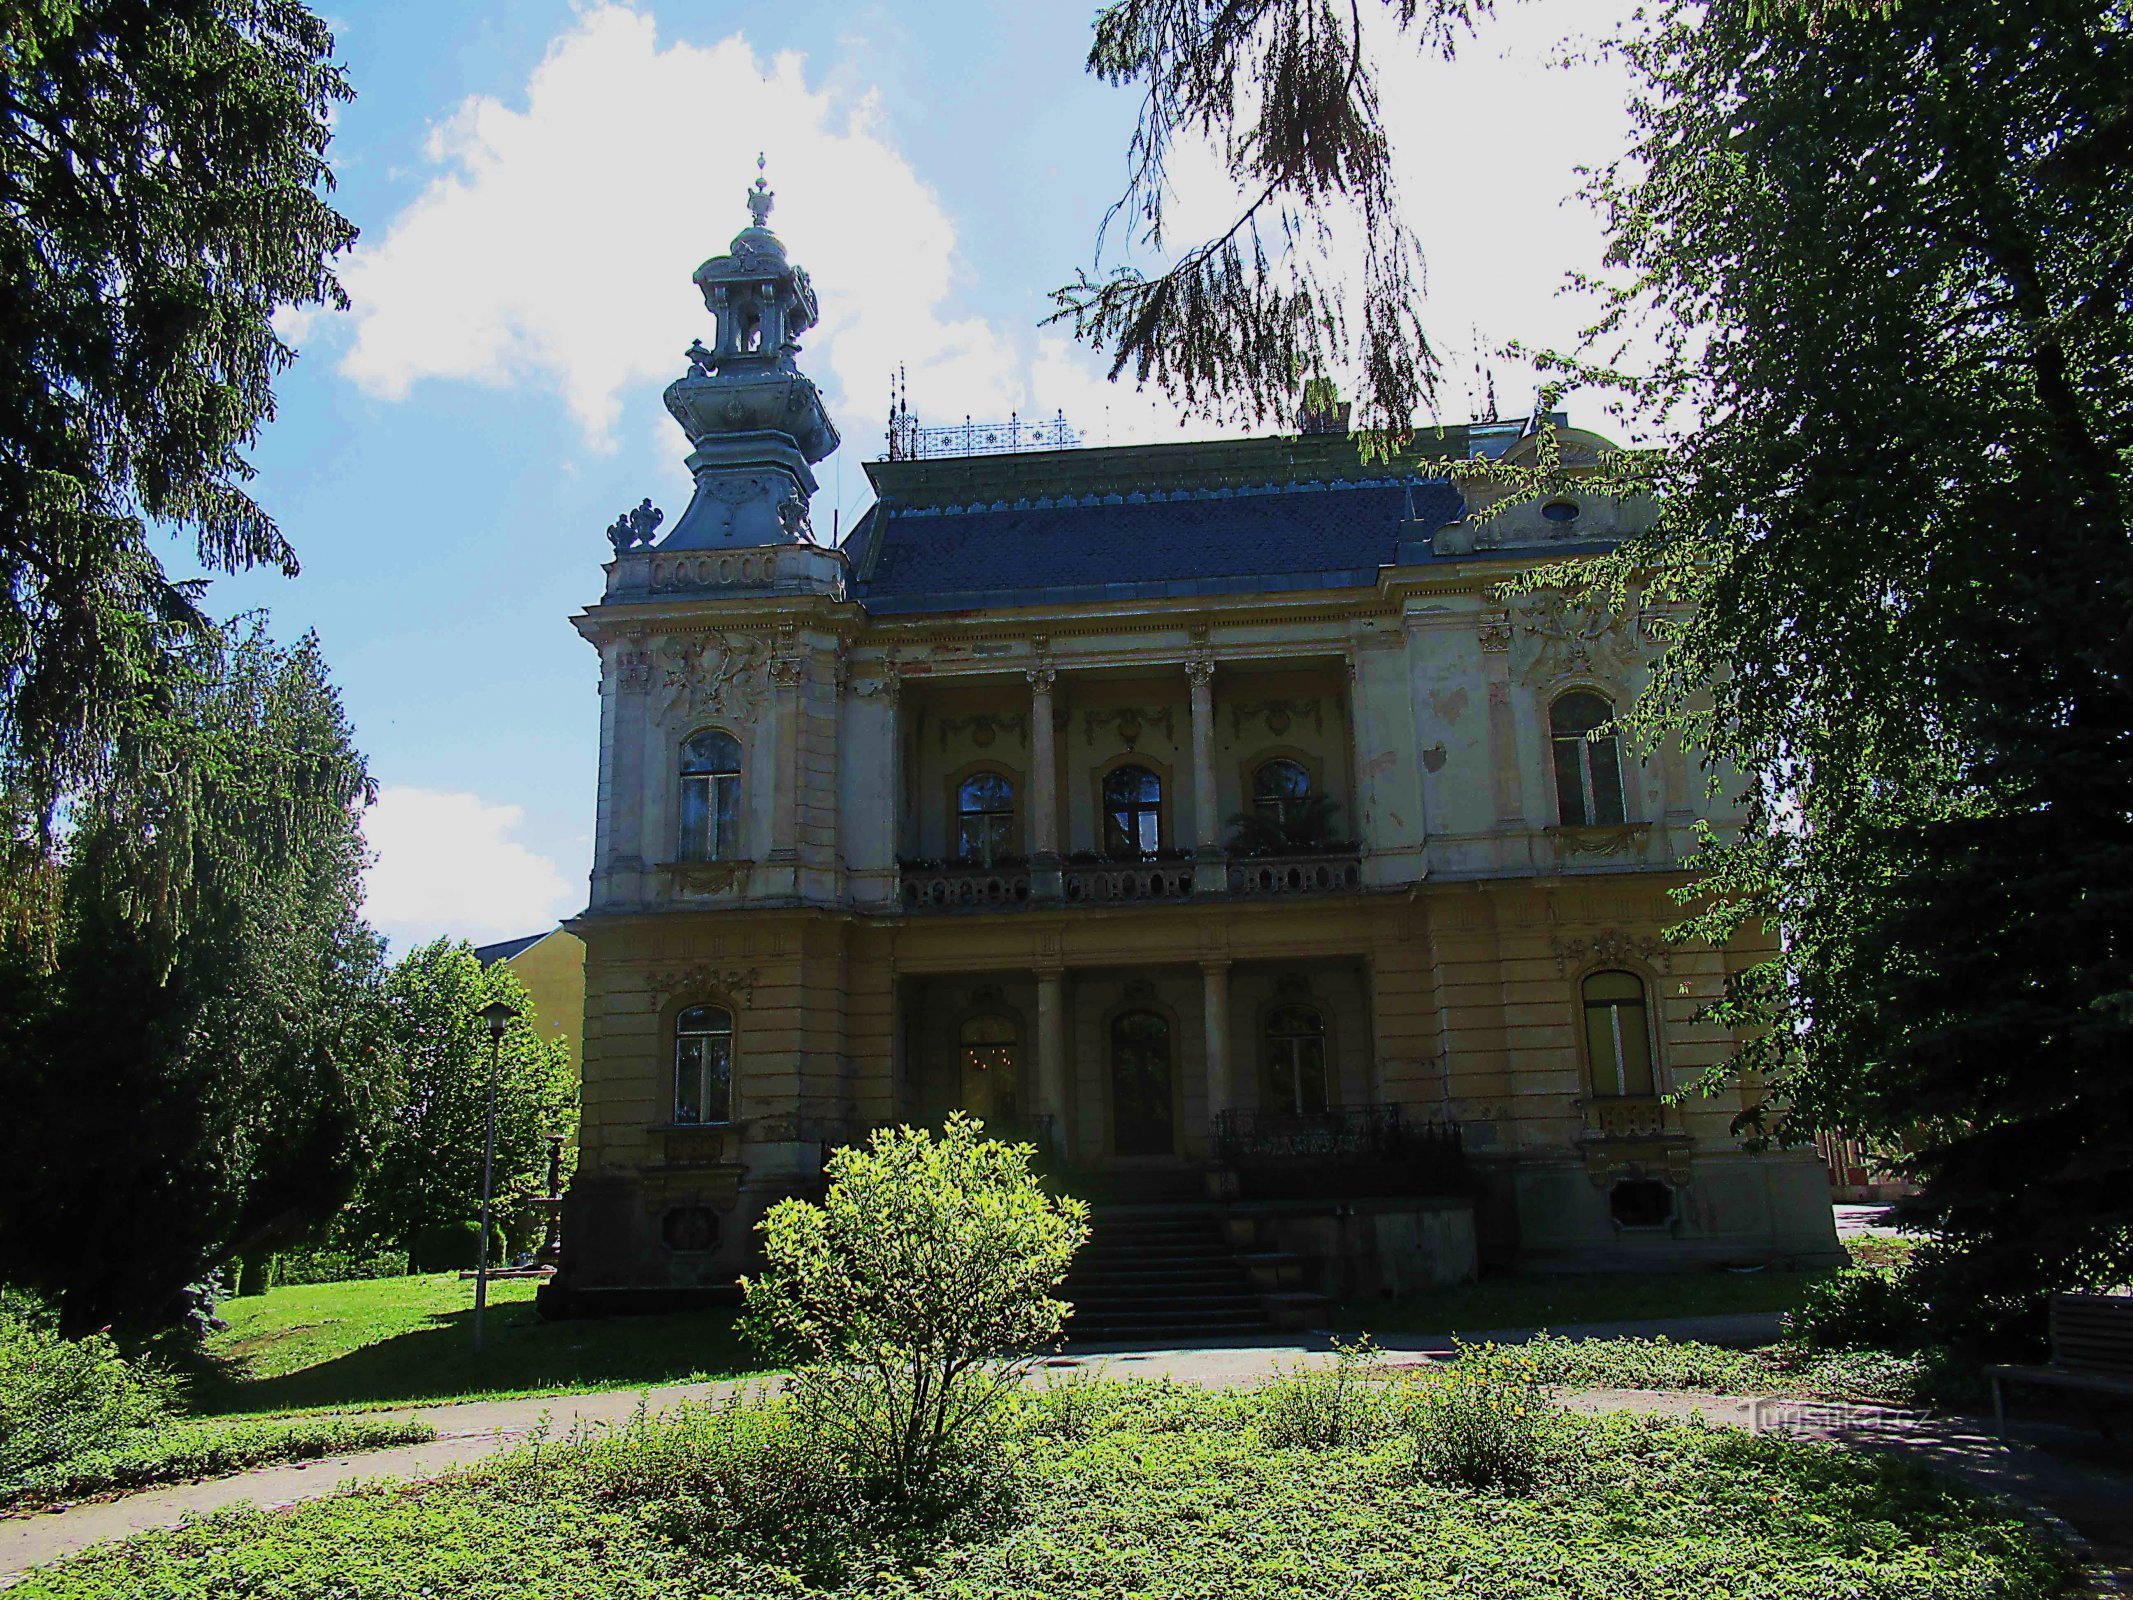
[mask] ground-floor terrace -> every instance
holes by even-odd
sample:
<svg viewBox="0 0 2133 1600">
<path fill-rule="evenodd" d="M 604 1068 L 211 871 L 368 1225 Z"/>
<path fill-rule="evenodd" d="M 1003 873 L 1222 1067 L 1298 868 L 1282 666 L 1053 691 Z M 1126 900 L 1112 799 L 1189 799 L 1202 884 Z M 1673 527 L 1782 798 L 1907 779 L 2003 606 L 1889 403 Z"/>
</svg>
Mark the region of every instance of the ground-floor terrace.
<svg viewBox="0 0 2133 1600">
<path fill-rule="evenodd" d="M 1700 1014 L 1742 952 L 1665 945 L 1666 884 L 1641 880 L 1471 883 L 1306 898 L 879 917 L 768 909 L 580 919 L 588 950 L 583 1137 L 565 1225 L 564 1291 L 726 1284 L 749 1262 L 756 1219 L 781 1196 L 816 1190 L 826 1151 L 884 1124 L 939 1121 L 959 1109 L 1039 1146 L 1055 1180 L 1109 1205 L 1113 1237 L 1152 1207 L 1189 1207 L 1244 1251 L 1301 1260 L 1280 1270 L 1283 1286 L 1337 1294 L 1395 1292 L 1490 1269 L 1590 1270 L 1836 1259 L 1825 1171 L 1812 1152 L 1746 1152 L 1728 1130 L 1738 1098 L 1675 1097 L 1728 1051 L 1729 1038 Z"/>
</svg>

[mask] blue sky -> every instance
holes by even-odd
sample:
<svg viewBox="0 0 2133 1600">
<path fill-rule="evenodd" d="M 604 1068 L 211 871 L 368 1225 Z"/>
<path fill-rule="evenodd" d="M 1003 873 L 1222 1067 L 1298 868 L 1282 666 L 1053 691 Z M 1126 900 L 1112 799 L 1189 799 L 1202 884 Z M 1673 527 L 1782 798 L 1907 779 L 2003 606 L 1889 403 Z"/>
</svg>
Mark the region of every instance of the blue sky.
<svg viewBox="0 0 2133 1600">
<path fill-rule="evenodd" d="M 596 662 L 567 619 L 599 594 L 606 522 L 647 494 L 677 516 L 687 494 L 683 441 L 658 398 L 708 321 L 688 275 L 746 222 L 741 195 L 766 151 L 778 232 L 820 290 L 825 315 L 801 359 L 828 399 L 845 444 L 821 469 L 814 525 L 849 524 L 866 499 L 862 462 L 879 454 L 890 367 L 902 364 L 924 421 L 1064 411 L 1092 444 L 1196 436 L 1161 399 L 1104 383 L 1102 361 L 1041 324 L 1051 290 L 1090 258 L 1097 223 L 1118 189 L 1135 101 L 1083 74 L 1090 6 L 933 0 L 927 7 L 425 1 L 329 10 L 358 98 L 336 121 L 337 202 L 363 233 L 343 272 L 355 309 L 289 321 L 302 358 L 279 387 L 279 414 L 256 449 L 257 492 L 298 547 L 302 576 L 218 579 L 217 610 L 269 607 L 282 637 L 318 630 L 385 798 L 365 825 L 376 853 L 367 914 L 400 947 L 442 931 L 485 940 L 532 931 L 583 906 L 596 771 Z M 1449 358 L 1440 415 L 1469 415 L 1475 350 L 1571 341 L 1584 307 L 1559 293 L 1566 272 L 1598 266 L 1598 224 L 1572 195 L 1578 166 L 1607 158 L 1626 140 L 1622 78 L 1610 65 L 1550 68 L 1560 42 L 1606 26 L 1628 0 L 1531 0 L 1513 5 L 1454 66 L 1394 49 L 1385 106 L 1429 268 L 1423 319 Z M 1180 165 L 1182 220 L 1225 226 L 1231 194 L 1210 162 Z M 1493 367 L 1507 409 L 1531 396 L 1530 375 L 1501 359 Z"/>
</svg>

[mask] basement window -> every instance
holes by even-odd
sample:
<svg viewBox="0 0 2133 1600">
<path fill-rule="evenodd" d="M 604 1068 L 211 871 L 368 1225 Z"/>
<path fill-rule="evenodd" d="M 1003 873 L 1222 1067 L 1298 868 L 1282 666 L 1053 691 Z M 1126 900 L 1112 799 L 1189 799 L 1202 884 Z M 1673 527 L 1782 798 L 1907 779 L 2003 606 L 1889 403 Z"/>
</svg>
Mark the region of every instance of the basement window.
<svg viewBox="0 0 2133 1600">
<path fill-rule="evenodd" d="M 1656 1180 L 1643 1179 L 1618 1181 L 1609 1192 L 1609 1207 L 1612 1220 L 1624 1229 L 1647 1229 L 1663 1227 L 1672 1220 L 1674 1212 L 1674 1193 L 1667 1184 Z"/>
</svg>

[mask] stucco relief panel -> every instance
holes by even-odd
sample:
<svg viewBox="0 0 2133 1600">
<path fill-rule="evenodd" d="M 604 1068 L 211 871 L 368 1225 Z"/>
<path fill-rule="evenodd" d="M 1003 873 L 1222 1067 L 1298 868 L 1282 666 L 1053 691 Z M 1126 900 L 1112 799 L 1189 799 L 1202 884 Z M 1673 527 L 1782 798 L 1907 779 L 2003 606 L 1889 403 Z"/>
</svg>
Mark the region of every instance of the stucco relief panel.
<svg viewBox="0 0 2133 1600">
<path fill-rule="evenodd" d="M 1574 676 L 1616 677 L 1641 658 L 1652 638 L 1641 606 L 1634 596 L 1618 607 L 1606 596 L 1594 594 L 1575 599 L 1559 591 L 1545 591 L 1520 599 L 1512 619 L 1510 650 L 1513 668 L 1527 684 Z"/>
<path fill-rule="evenodd" d="M 658 653 L 658 714 L 663 723 L 680 716 L 691 718 L 716 718 L 740 724 L 753 723 L 765 704 L 773 664 L 769 642 L 761 635 L 713 633 L 664 641 Z"/>
</svg>

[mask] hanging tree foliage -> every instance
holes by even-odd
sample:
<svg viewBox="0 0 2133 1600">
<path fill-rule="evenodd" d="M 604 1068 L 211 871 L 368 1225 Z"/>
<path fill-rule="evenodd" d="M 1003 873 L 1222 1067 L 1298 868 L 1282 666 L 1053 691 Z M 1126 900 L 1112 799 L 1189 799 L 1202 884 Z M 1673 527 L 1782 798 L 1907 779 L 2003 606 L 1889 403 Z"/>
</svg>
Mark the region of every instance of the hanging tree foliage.
<svg viewBox="0 0 2133 1600">
<path fill-rule="evenodd" d="M 1943 1305 L 1985 1324 L 2020 1315 L 2047 1288 L 2133 1273 L 2133 844 L 2133 162 L 2133 19 L 2117 0 L 1672 0 L 1616 41 L 1637 79 L 1634 150 L 1593 184 L 1610 233 L 1608 312 L 1563 378 L 1612 390 L 1679 445 L 1606 461 L 1587 491 L 1657 491 L 1660 525 L 1602 564 L 1549 570 L 1536 581 L 1661 601 L 1662 649 L 1628 728 L 1647 741 L 1683 730 L 1746 800 L 1748 828 L 1700 856 L 1690 931 L 1721 942 L 1753 922 L 1778 930 L 1784 954 L 1737 977 L 1722 1012 L 1749 1040 L 1728 1067 L 1751 1088 L 1750 1130 L 1787 1138 L 1830 1127 L 1901 1143 L 1941 1242 L 1929 1259 Z M 1162 160 L 1182 129 L 1212 135 L 1238 175 L 1264 165 L 1273 213 L 1394 204 L 1374 123 L 1269 71 L 1266 40 L 1327 37 L 1328 14 L 1300 0 L 1216 11 L 1125 2 L 1102 12 L 1091 69 L 1149 86 L 1128 201 L 1158 241 Z M 1265 418 L 1319 350 L 1262 331 L 1307 325 L 1280 263 L 1215 247 L 1144 283 L 1130 274 L 1063 292 L 1081 334 L 1194 410 Z M 1501 470 L 1515 498 L 1547 492 L 1547 438 L 1537 470 Z M 1372 376 L 1365 393 L 1381 426 L 1410 391 Z M 1636 331 L 1657 338 L 1657 366 L 1625 370 Z M 1421 9 L 1446 45 L 1465 15 Z M 1364 54 L 1347 82 L 1375 82 Z"/>
<path fill-rule="evenodd" d="M 1632 156 L 1596 183 L 1620 277 L 1602 333 L 1656 330 L 1664 358 L 1624 387 L 1652 413 L 1693 417 L 1683 445 L 1657 467 L 1662 523 L 1595 576 L 1690 602 L 1633 720 L 1647 735 L 1675 725 L 1746 776 L 1749 828 L 1702 857 L 1698 932 L 1719 940 L 1751 920 L 1779 928 L 1785 951 L 1736 983 L 1729 1014 L 1759 1028 L 1737 1065 L 1755 1068 L 1757 1128 L 1841 1128 L 1900 1144 L 1941 1242 L 1929 1264 L 1944 1305 L 1987 1323 L 2016 1314 L 2047 1288 L 2122 1279 L 2133 1260 L 2133 806 L 2133 299 L 2126 290 L 2133 259 L 2133 18 L 2111 0 L 1947 0 L 1780 16 L 1736 2 L 1675 7 L 1626 51 L 1642 82 Z"/>
<path fill-rule="evenodd" d="M 160 715 L 184 645 L 208 634 L 194 586 L 169 580 L 151 545 L 154 528 L 189 535 L 204 566 L 227 572 L 265 564 L 294 574 L 296 555 L 271 518 L 248 494 L 245 449 L 273 413 L 272 383 L 294 356 L 270 320 L 281 307 L 346 303 L 328 263 L 354 240 L 354 228 L 327 204 L 329 112 L 351 96 L 323 22 L 295 0 L 18 0 L 0 7 L 0 766 L 32 820 L 45 822 L 68 790 L 106 773 L 113 743 L 130 717 Z"/>
<path fill-rule="evenodd" d="M 1195 0 L 1119 0 L 1098 13 L 1088 71 L 1143 93 L 1125 193 L 1105 219 L 1155 257 L 1171 255 L 1172 165 L 1182 145 L 1205 141 L 1247 200 L 1224 234 L 1186 246 L 1154 274 L 1126 262 L 1096 269 L 1054 293 L 1058 318 L 1070 321 L 1078 338 L 1109 350 L 1113 378 L 1130 369 L 1139 383 L 1154 382 L 1188 410 L 1255 423 L 1290 420 L 1303 381 L 1346 369 L 1357 377 L 1357 424 L 1398 442 L 1433 393 L 1438 360 L 1418 319 L 1419 245 L 1402 215 L 1362 0 L 1255 0 L 1212 7 Z M 1446 57 L 1490 0 L 1371 0 L 1400 34 Z M 1361 275 L 1351 284 L 1331 269 L 1326 251 L 1338 236 L 1354 244 Z"/>
<path fill-rule="evenodd" d="M 117 1322 L 152 1325 L 172 1315 L 179 1292 L 240 1252 L 300 1234 L 346 1201 L 394 1091 L 390 1043 L 379 998 L 381 942 L 357 917 L 365 853 L 357 819 L 371 787 L 313 640 L 283 650 L 257 624 L 231 640 L 219 632 L 177 656 L 167 720 L 135 723 L 118 758 L 123 779 L 86 793 L 72 810 L 65 848 L 50 859 L 50 909 L 36 939 L 0 939 L 0 1164 L 9 1178 L 0 1221 L 0 1280 L 52 1293 L 70 1334 Z"/>
</svg>

